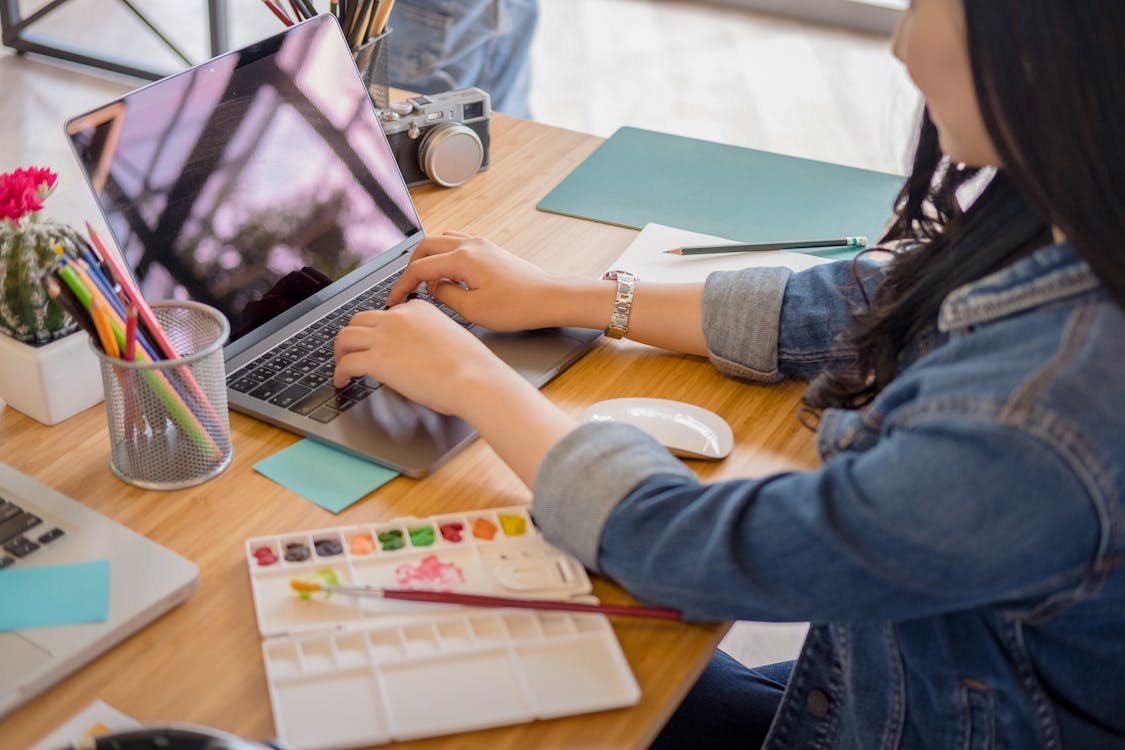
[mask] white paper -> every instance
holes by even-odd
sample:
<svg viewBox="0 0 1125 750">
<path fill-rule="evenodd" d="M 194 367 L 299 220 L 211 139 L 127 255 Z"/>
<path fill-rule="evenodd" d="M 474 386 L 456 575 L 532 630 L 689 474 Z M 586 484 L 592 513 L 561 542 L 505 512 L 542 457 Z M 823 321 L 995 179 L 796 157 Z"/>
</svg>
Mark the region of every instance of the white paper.
<svg viewBox="0 0 1125 750">
<path fill-rule="evenodd" d="M 66 747 L 92 736 L 133 729 L 141 726 L 139 722 L 102 701 L 98 700 L 87 706 L 32 746 L 27 750 L 56 750 L 61 747 Z"/>
<path fill-rule="evenodd" d="M 645 226 L 634 240 L 609 268 L 629 271 L 637 275 L 641 282 L 676 283 L 703 282 L 710 273 L 716 271 L 731 271 L 749 267 L 786 267 L 796 271 L 833 261 L 808 254 L 785 251 L 759 251 L 688 256 L 669 255 L 666 250 L 685 246 L 731 244 L 736 242 L 724 238 L 692 232 L 651 222 Z"/>
<path fill-rule="evenodd" d="M 792 660 L 798 658 L 808 630 L 808 623 L 780 623 L 740 622 L 734 623 L 720 644 L 719 648 L 746 666 L 754 667 Z"/>
</svg>

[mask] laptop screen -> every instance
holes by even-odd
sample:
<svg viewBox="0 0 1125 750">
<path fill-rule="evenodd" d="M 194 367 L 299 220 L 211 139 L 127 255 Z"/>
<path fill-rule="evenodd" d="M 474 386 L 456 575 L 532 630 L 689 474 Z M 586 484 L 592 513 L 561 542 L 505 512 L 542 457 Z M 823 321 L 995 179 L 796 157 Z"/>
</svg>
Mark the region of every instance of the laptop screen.
<svg viewBox="0 0 1125 750">
<path fill-rule="evenodd" d="M 391 150 L 335 20 L 327 14 L 290 28 L 274 37 L 147 86 L 67 124 L 68 133 L 115 239 L 131 264 L 147 299 L 192 299 L 217 307 L 231 320 L 232 340 L 246 335 L 376 257 L 397 248 L 422 227 Z"/>
</svg>

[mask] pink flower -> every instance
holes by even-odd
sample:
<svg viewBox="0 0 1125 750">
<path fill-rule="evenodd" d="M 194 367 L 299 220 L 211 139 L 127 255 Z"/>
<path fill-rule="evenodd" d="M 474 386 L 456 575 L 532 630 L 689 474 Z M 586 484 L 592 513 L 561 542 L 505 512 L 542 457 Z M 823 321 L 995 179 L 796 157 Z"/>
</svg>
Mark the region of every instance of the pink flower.
<svg viewBox="0 0 1125 750">
<path fill-rule="evenodd" d="M 11 220 L 19 229 L 20 219 L 29 213 L 42 210 L 44 200 L 54 187 L 57 180 L 57 174 L 46 168 L 19 168 L 12 172 L 0 175 L 0 220 Z"/>
</svg>

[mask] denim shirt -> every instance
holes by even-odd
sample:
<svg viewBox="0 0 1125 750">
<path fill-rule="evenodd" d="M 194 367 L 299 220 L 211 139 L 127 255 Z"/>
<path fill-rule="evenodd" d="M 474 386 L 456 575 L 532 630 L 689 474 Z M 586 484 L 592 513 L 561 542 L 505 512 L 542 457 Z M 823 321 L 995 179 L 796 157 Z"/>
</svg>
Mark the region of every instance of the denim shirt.
<svg viewBox="0 0 1125 750">
<path fill-rule="evenodd" d="M 472 86 L 479 87 L 490 93 L 492 110 L 519 117 L 529 117 L 530 51 L 538 14 L 537 0 L 397 0 L 388 23 L 390 27 L 388 67 L 390 85 L 426 94 L 440 93 Z"/>
<path fill-rule="evenodd" d="M 706 484 L 635 427 L 609 423 L 583 425 L 552 447 L 536 479 L 533 512 L 546 537 L 649 602 L 680 608 L 691 618 L 813 622 L 765 746 L 769 748 L 993 748 L 1125 748 L 1125 377 L 1125 319 L 1071 245 L 1054 245 L 949 295 L 925 343 L 905 358 L 900 374 L 865 409 L 826 411 L 816 435 L 824 464 L 815 470 Z M 727 374 L 759 381 L 809 375 L 824 365 L 859 293 L 845 261 L 794 274 L 780 268 L 711 275 L 704 290 L 704 315 L 710 359 Z"/>
</svg>

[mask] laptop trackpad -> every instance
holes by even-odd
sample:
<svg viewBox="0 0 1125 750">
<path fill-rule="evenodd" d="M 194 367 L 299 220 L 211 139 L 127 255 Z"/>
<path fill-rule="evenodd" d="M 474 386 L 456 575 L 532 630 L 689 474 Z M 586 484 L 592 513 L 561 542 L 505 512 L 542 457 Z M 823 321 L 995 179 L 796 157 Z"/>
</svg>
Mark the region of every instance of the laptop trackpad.
<svg viewBox="0 0 1125 750">
<path fill-rule="evenodd" d="M 0 633 L 0 658 L 3 662 L 3 669 L 0 669 L 0 696 L 14 692 L 16 688 L 28 681 L 28 676 L 37 673 L 39 667 L 51 657 L 50 653 L 17 633 Z"/>
<path fill-rule="evenodd" d="M 543 385 L 563 367 L 578 358 L 586 348 L 581 340 L 567 334 L 564 329 L 543 329 L 533 331 L 510 333 L 483 331 L 480 338 L 499 358 L 536 385 Z"/>
</svg>

